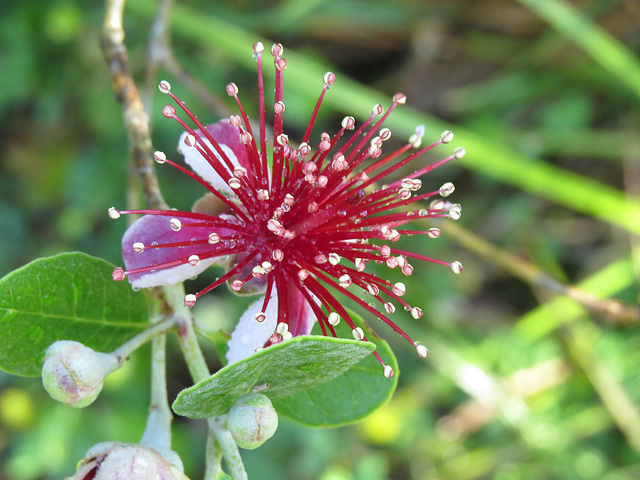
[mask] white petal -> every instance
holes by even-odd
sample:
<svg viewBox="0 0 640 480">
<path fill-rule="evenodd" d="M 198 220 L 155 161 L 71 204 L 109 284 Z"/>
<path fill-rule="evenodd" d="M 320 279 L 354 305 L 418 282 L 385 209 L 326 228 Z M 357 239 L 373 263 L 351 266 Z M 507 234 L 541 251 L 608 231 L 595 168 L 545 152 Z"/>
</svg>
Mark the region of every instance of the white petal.
<svg viewBox="0 0 640 480">
<path fill-rule="evenodd" d="M 195 266 L 185 264 L 174 267 L 159 270 L 152 273 L 145 273 L 141 276 L 136 278 L 130 278 L 130 283 L 137 288 L 148 288 L 165 285 L 173 285 L 191 278 L 201 273 L 222 258 L 227 257 L 215 257 L 202 260 Z"/>
<path fill-rule="evenodd" d="M 269 302 L 265 312 L 266 318 L 264 322 L 260 323 L 256 322 L 255 315 L 260 312 L 264 301 L 265 295 L 250 305 L 248 309 L 242 315 L 228 343 L 229 349 L 226 355 L 228 362 L 231 364 L 243 359 L 253 354 L 258 347 L 263 347 L 275 329 L 277 321 L 278 307 L 275 291 L 273 291 Z"/>
<path fill-rule="evenodd" d="M 218 174 L 206 159 L 201 154 L 195 146 L 192 147 L 185 144 L 185 139 L 189 133 L 183 132 L 179 141 L 179 150 L 183 155 L 187 164 L 201 177 L 207 181 L 215 188 L 229 194 L 233 194 L 233 190 L 229 186 Z M 234 168 L 241 165 L 233 150 L 228 146 L 224 144 L 220 144 L 221 148 L 233 165 Z M 201 136 L 204 142 L 215 155 L 222 167 L 231 174 L 233 172 L 227 166 L 213 146 L 210 141 L 203 136 Z"/>
</svg>

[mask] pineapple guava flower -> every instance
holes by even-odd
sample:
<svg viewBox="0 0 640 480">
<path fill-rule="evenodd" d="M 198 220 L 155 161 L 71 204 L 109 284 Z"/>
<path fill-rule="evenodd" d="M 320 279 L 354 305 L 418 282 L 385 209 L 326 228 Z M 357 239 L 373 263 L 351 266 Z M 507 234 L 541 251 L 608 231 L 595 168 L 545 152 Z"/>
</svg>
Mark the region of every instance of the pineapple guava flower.
<svg viewBox="0 0 640 480">
<path fill-rule="evenodd" d="M 438 228 L 411 230 L 403 227 L 416 218 L 460 217 L 460 206 L 444 200 L 455 190 L 450 182 L 430 192 L 416 194 L 422 185 L 420 177 L 440 165 L 464 155 L 464 148 L 455 148 L 452 154 L 433 164 L 418 166 L 413 172 L 399 179 L 388 177 L 429 150 L 451 141 L 454 135 L 447 130 L 430 146 L 420 147 L 424 131 L 423 126 L 399 149 L 383 154 L 383 145 L 392 134 L 383 124 L 390 113 L 407 98 L 398 92 L 387 111 L 375 104 L 367 120 L 356 128 L 354 117 L 345 117 L 337 134 L 322 133 L 312 148 L 311 133 L 324 96 L 335 80 L 334 73 L 324 75 L 324 85 L 302 140 L 296 147 L 284 131 L 283 73 L 287 66 L 280 43 L 271 48 L 276 73 L 271 142 L 267 140 L 267 113 L 262 72 L 264 46 L 258 42 L 252 48 L 258 65 L 259 131 L 255 133 L 232 82 L 225 91 L 236 100 L 240 114 L 206 127 L 172 92 L 169 83 L 163 80 L 158 88 L 171 97 L 181 114 L 171 105 L 164 106 L 163 115 L 178 122 L 185 129 L 178 146 L 193 171 L 171 161 L 161 152 L 154 153 L 157 163 L 171 165 L 201 184 L 209 192 L 190 212 L 173 210 L 108 210 L 112 219 L 124 214 L 146 214 L 128 229 L 122 241 L 125 268 L 118 267 L 112 274 L 116 281 L 127 277 L 135 288 L 172 284 L 191 278 L 216 263 L 226 264 L 227 272 L 203 290 L 186 295 L 184 304 L 191 308 L 202 295 L 226 282 L 237 293 L 264 293 L 243 314 L 229 342 L 228 361 L 235 362 L 260 349 L 298 335 L 308 334 L 317 320 L 324 335 L 336 335 L 334 328 L 341 320 L 349 325 L 355 339 L 366 340 L 363 330 L 355 325 L 339 298 L 343 296 L 382 321 L 412 344 L 421 358 L 429 354 L 425 346 L 413 340 L 389 318 L 399 305 L 415 319 L 422 317 L 422 309 L 401 299 L 407 289 L 402 282 L 392 283 L 367 270 L 368 262 L 383 263 L 409 277 L 415 260 L 438 263 L 458 274 L 462 269 L 460 262 L 446 262 L 396 247 L 404 235 L 440 236 Z M 388 378 L 394 371 L 374 352 Z M 431 202 L 427 208 L 411 206 L 426 199 Z"/>
</svg>

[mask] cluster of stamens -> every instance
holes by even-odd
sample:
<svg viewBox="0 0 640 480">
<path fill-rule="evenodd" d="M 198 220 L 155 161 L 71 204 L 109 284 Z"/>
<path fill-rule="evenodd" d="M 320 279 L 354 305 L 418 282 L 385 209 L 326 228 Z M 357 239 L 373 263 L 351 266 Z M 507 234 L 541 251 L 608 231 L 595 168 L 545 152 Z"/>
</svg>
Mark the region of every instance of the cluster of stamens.
<svg viewBox="0 0 640 480">
<path fill-rule="evenodd" d="M 405 177 L 380 186 L 390 175 L 436 146 L 450 142 L 454 135 L 446 130 L 434 144 L 420 148 L 425 129 L 420 126 L 404 146 L 388 154 L 383 153 L 383 145 L 391 136 L 391 130 L 382 126 L 389 114 L 407 99 L 402 93 L 394 95 L 391 107 L 385 112 L 381 105 L 374 106 L 368 119 L 357 128 L 353 117 L 345 117 L 338 132 L 332 136 L 323 131 L 315 150 L 311 146 L 311 131 L 324 96 L 335 80 L 335 74 L 328 73 L 301 143 L 295 148 L 283 130 L 283 72 L 286 68 L 282 45 L 276 44 L 271 50 L 276 71 L 272 148 L 267 147 L 266 111 L 262 67 L 263 45 L 257 42 L 252 49 L 259 71 L 259 131 L 256 135 L 238 96 L 239 88 L 234 84 L 227 85 L 226 91 L 236 101 L 240 114 L 230 116 L 229 125 L 237 130 L 237 141 L 246 163 L 239 165 L 196 117 L 172 92 L 168 82 L 161 81 L 159 87 L 196 126 L 192 128 L 171 104 L 164 107 L 163 115 L 178 122 L 186 131 L 185 145 L 196 149 L 229 188 L 224 194 L 191 171 L 171 161 L 161 151 L 154 154 L 157 163 L 171 165 L 197 181 L 227 209 L 225 215 L 167 210 L 109 210 L 110 218 L 136 213 L 165 217 L 177 236 L 175 242 L 165 243 L 135 241 L 130 247 L 138 255 L 159 249 L 170 249 L 176 253 L 170 260 L 125 270 L 119 267 L 113 273 L 114 280 L 137 277 L 180 266 L 197 267 L 201 262 L 224 256 L 231 256 L 232 261 L 226 273 L 200 292 L 187 294 L 183 304 L 192 308 L 200 296 L 225 282 L 238 293 L 258 281 L 266 291 L 261 311 L 254 316 L 258 324 L 265 322 L 267 307 L 274 296 L 278 298 L 278 316 L 275 329 L 263 347 L 284 341 L 297 334 L 298 322 L 289 316 L 285 298 L 287 289 L 296 289 L 308 304 L 324 334 L 336 336 L 335 328 L 342 320 L 348 324 L 355 340 L 366 340 L 365 334 L 334 295 L 336 291 L 388 325 L 413 345 L 421 358 L 428 355 L 427 347 L 412 339 L 389 318 L 400 304 L 415 320 L 423 316 L 423 310 L 402 300 L 407 290 L 404 283 L 385 280 L 366 270 L 370 262 L 384 264 L 406 276 L 412 275 L 414 268 L 410 261 L 421 260 L 448 266 L 453 273 L 461 273 L 460 262 L 446 262 L 395 247 L 402 236 L 425 235 L 429 238 L 439 238 L 440 230 L 434 227 L 423 230 L 402 229 L 404 225 L 419 218 L 460 218 L 460 206 L 444 200 L 455 190 L 453 184 L 447 183 L 437 190 L 420 194 L 422 176 L 440 165 L 464 155 L 464 149 L 456 148 L 451 155 L 435 163 L 418 168 Z M 392 377 L 393 370 L 374 352 L 383 367 L 384 376 Z M 431 204 L 413 209 L 399 208 L 429 200 Z"/>
</svg>

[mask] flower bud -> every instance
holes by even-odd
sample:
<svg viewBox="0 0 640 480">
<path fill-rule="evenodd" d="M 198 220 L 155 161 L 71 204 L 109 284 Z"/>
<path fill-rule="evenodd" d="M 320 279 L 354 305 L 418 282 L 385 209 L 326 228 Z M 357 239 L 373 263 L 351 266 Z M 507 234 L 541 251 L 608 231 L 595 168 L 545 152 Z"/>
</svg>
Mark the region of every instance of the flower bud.
<svg viewBox="0 0 640 480">
<path fill-rule="evenodd" d="M 43 385 L 51 397 L 59 401 L 78 408 L 84 407 L 92 403 L 97 397 L 102 389 L 104 376 L 115 369 L 118 364 L 116 357 L 112 355 L 96 352 L 90 348 L 78 342 L 66 340 L 53 343 L 46 352 L 42 372 Z"/>
<path fill-rule="evenodd" d="M 258 393 L 250 393 L 239 398 L 231 409 L 228 416 L 228 427 L 238 446 L 245 449 L 256 449 L 273 436 L 278 426 L 278 416 L 269 398 L 262 394 Z"/>
<path fill-rule="evenodd" d="M 67 480 L 111 480 L 115 479 L 124 480 L 189 480 L 184 474 L 181 460 L 176 453 L 170 450 L 161 452 L 141 444 L 128 444 L 117 442 L 104 442 L 96 445 L 91 448 L 80 463 L 74 476 Z"/>
</svg>

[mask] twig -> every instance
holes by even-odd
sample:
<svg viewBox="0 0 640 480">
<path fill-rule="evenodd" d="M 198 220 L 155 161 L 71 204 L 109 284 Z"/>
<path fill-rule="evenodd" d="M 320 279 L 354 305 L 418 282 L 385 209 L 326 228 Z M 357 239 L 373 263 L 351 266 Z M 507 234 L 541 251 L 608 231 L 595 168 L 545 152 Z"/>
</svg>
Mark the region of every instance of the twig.
<svg viewBox="0 0 640 480">
<path fill-rule="evenodd" d="M 155 166 L 153 158 L 153 148 L 150 136 L 149 118 L 144 108 L 129 67 L 127 50 L 124 44 L 124 31 L 122 25 L 122 19 L 125 0 L 106 0 L 106 12 L 101 37 L 101 47 L 112 77 L 113 86 L 116 98 L 122 107 L 124 123 L 130 142 L 133 163 L 141 179 L 147 206 L 149 208 L 167 208 L 161 193 L 155 171 Z"/>
<path fill-rule="evenodd" d="M 616 326 L 628 326 L 640 324 L 640 308 L 626 304 L 614 299 L 600 298 L 575 286 L 565 284 L 544 271 L 536 265 L 497 247 L 453 222 L 443 222 L 439 226 L 443 232 L 450 238 L 482 258 L 502 267 L 512 275 L 518 278 L 535 288 L 541 288 L 548 292 L 566 296 L 574 300 Z"/>
<path fill-rule="evenodd" d="M 228 117 L 232 113 L 220 96 L 213 93 L 203 84 L 188 72 L 172 52 L 170 39 L 171 33 L 170 13 L 173 5 L 173 0 L 160 0 L 153 21 L 147 50 L 148 54 L 148 61 L 145 76 L 145 89 L 143 95 L 143 102 L 147 110 L 150 112 L 152 93 L 155 89 L 158 69 L 163 66 L 171 76 L 176 78 L 181 87 L 192 92 L 205 107 L 221 117 Z"/>
</svg>

